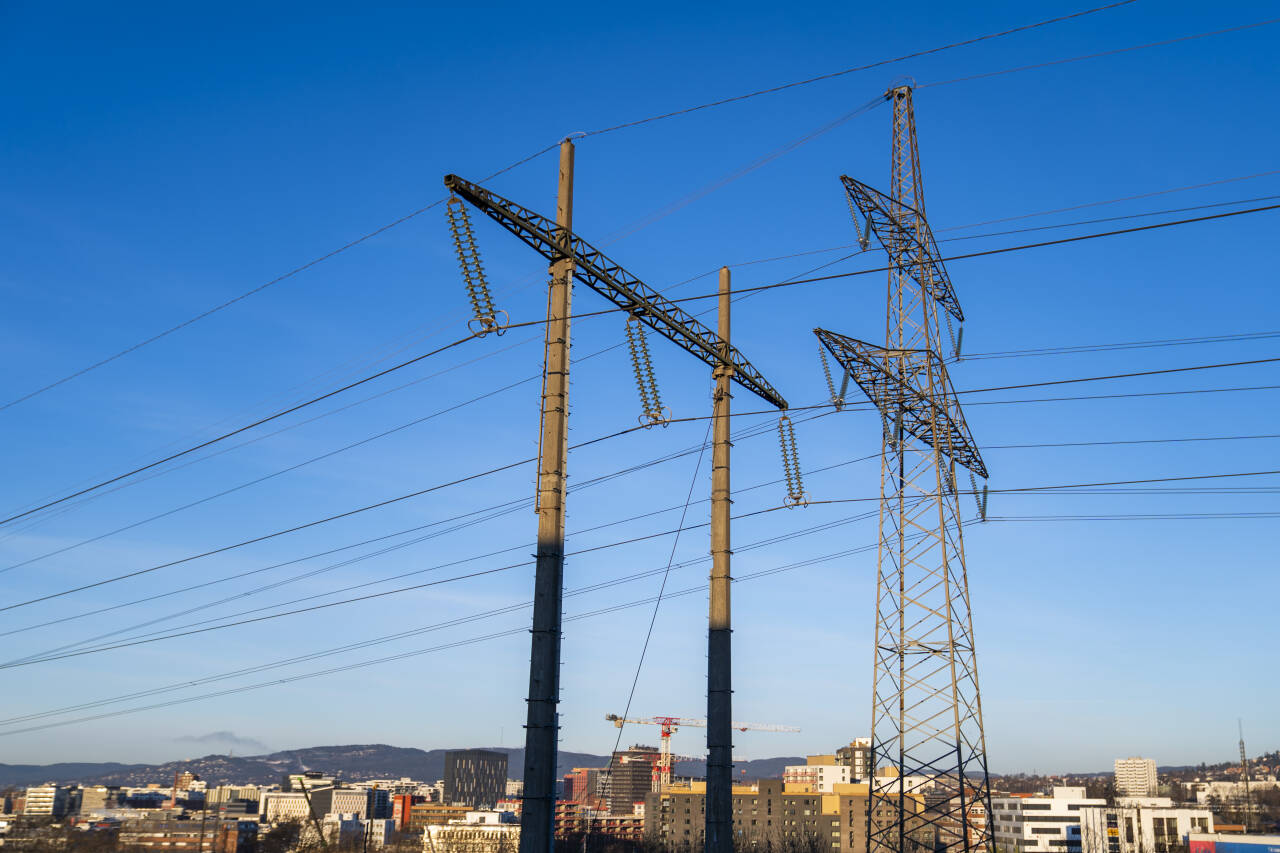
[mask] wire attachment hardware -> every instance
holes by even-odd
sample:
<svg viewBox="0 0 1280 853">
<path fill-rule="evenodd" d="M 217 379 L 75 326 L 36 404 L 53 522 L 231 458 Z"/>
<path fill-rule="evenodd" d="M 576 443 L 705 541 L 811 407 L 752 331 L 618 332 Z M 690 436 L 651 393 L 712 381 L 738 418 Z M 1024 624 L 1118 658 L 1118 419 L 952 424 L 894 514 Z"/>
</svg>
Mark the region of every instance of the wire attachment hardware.
<svg viewBox="0 0 1280 853">
<path fill-rule="evenodd" d="M 782 414 L 779 419 L 778 428 L 781 452 L 787 491 L 787 495 L 783 502 L 784 506 L 791 507 L 808 504 L 808 498 L 804 491 L 793 424 L 788 415 Z"/>
<path fill-rule="evenodd" d="M 667 426 L 672 418 L 670 410 L 662 406 L 647 340 L 647 334 L 636 314 L 629 314 L 626 321 L 626 338 L 642 408 L 639 422 L 646 427 L 657 425 Z"/>
<path fill-rule="evenodd" d="M 491 332 L 501 335 L 505 330 L 508 323 L 508 316 L 505 311 L 495 310 L 488 282 L 484 272 L 468 212 L 460 199 L 452 195 L 446 206 L 446 212 L 462 275 L 474 316 L 468 322 L 468 327 L 476 337 L 482 337 Z"/>
</svg>

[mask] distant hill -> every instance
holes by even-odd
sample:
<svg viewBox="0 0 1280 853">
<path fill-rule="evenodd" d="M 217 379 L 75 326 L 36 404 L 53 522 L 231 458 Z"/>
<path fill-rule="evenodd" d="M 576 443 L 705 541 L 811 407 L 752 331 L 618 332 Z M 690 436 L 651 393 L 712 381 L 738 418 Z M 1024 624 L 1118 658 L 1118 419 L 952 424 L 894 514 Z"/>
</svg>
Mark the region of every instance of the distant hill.
<svg viewBox="0 0 1280 853">
<path fill-rule="evenodd" d="M 46 765 L 0 765 L 0 787 L 34 785 L 48 782 L 137 786 L 153 783 L 168 784 L 178 772 L 192 772 L 210 784 L 244 783 L 267 784 L 278 782 L 284 774 L 314 770 L 350 781 L 407 777 L 430 782 L 443 777 L 445 749 L 425 750 L 378 744 L 313 747 L 255 756 L 213 755 L 155 765 L 111 763 L 66 763 Z M 782 757 L 743 762 L 735 766 L 735 776 L 748 779 L 780 777 L 785 764 L 803 763 L 803 757 Z M 562 751 L 558 757 L 558 772 L 563 775 L 575 767 L 606 767 L 608 756 Z M 508 775 L 515 780 L 523 777 L 523 748 L 483 747 L 508 754 Z M 705 762 L 679 762 L 675 769 L 676 775 L 705 776 Z"/>
</svg>

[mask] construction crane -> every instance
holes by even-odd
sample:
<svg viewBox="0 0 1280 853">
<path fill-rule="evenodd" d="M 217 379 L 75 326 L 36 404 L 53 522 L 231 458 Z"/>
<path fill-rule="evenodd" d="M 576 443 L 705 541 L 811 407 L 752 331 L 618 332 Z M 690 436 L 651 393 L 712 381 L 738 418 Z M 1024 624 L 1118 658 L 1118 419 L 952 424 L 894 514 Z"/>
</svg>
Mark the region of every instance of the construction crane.
<svg viewBox="0 0 1280 853">
<path fill-rule="evenodd" d="M 619 729 L 627 724 L 648 725 L 656 725 L 660 727 L 660 749 L 659 760 L 654 769 L 654 792 L 661 792 L 670 787 L 674 763 L 678 760 L 697 760 L 689 757 L 674 755 L 671 750 L 671 736 L 681 727 L 707 728 L 706 719 L 697 718 L 666 716 L 656 716 L 645 718 L 627 718 L 614 714 L 606 714 L 605 719 L 613 723 Z M 732 721 L 731 728 L 741 731 L 800 732 L 800 728 L 783 725 L 752 723 Z"/>
</svg>

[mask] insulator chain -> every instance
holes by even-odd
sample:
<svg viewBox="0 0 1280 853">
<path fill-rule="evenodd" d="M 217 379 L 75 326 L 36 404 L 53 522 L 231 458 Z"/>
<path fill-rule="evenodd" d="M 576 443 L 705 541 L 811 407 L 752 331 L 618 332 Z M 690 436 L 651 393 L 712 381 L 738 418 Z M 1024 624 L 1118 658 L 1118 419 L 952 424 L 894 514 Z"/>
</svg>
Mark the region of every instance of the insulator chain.
<svg viewBox="0 0 1280 853">
<path fill-rule="evenodd" d="M 986 513 L 988 489 L 985 482 L 980 495 L 975 476 L 971 470 L 968 473 L 973 492 L 974 499 L 977 506 L 978 516 L 981 521 L 986 522 Z"/>
<path fill-rule="evenodd" d="M 787 495 L 783 502 L 785 506 L 808 505 L 807 496 L 804 491 L 793 424 L 788 416 L 784 414 L 779 419 L 778 428 L 781 452 L 787 491 Z"/>
<path fill-rule="evenodd" d="M 838 394 L 833 380 L 825 350 L 820 344 L 818 350 L 825 379 L 830 395 L 830 400 L 838 411 L 843 410 L 845 402 L 844 395 L 846 388 L 848 375 L 846 370 L 844 383 Z"/>
<path fill-rule="evenodd" d="M 662 406 L 647 340 L 647 335 L 637 316 L 629 315 L 626 322 L 626 336 L 642 410 L 639 420 L 643 426 L 661 425 L 666 426 L 671 420 L 670 411 Z"/>
<path fill-rule="evenodd" d="M 481 262 L 469 215 L 463 202 L 454 195 L 445 206 L 450 229 L 474 316 L 467 325 L 475 336 L 482 337 L 492 331 L 500 335 L 504 332 L 507 324 L 507 314 L 495 310 L 491 293 Z"/>
</svg>

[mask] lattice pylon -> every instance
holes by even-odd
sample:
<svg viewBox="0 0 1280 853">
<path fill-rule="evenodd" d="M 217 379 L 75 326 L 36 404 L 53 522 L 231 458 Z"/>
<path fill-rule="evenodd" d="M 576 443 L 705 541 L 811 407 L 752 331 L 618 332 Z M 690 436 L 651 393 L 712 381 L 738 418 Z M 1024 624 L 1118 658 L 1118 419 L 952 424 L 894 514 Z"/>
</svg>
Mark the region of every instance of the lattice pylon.
<svg viewBox="0 0 1280 853">
<path fill-rule="evenodd" d="M 943 393 L 943 384 L 932 370 L 907 378 L 904 358 L 894 354 L 909 350 L 941 352 L 938 304 L 916 280 L 932 270 L 919 247 L 929 245 L 910 87 L 903 86 L 889 91 L 893 109 L 891 197 L 895 219 L 914 226 L 918 239 L 885 242 L 890 257 L 885 368 L 901 374 L 903 394 L 883 411 L 887 426 L 883 440 L 872 715 L 873 765 L 878 772 L 897 773 L 895 781 L 881 777 L 873 782 L 868 811 L 869 853 L 915 853 L 919 851 L 993 851 L 989 783 L 959 502 L 949 430 L 936 416 L 929 433 L 936 438 L 930 444 L 904 431 L 896 411 L 906 405 L 905 388 L 926 383 L 930 396 Z M 932 793 L 925 794 L 920 776 L 932 777 Z"/>
</svg>

